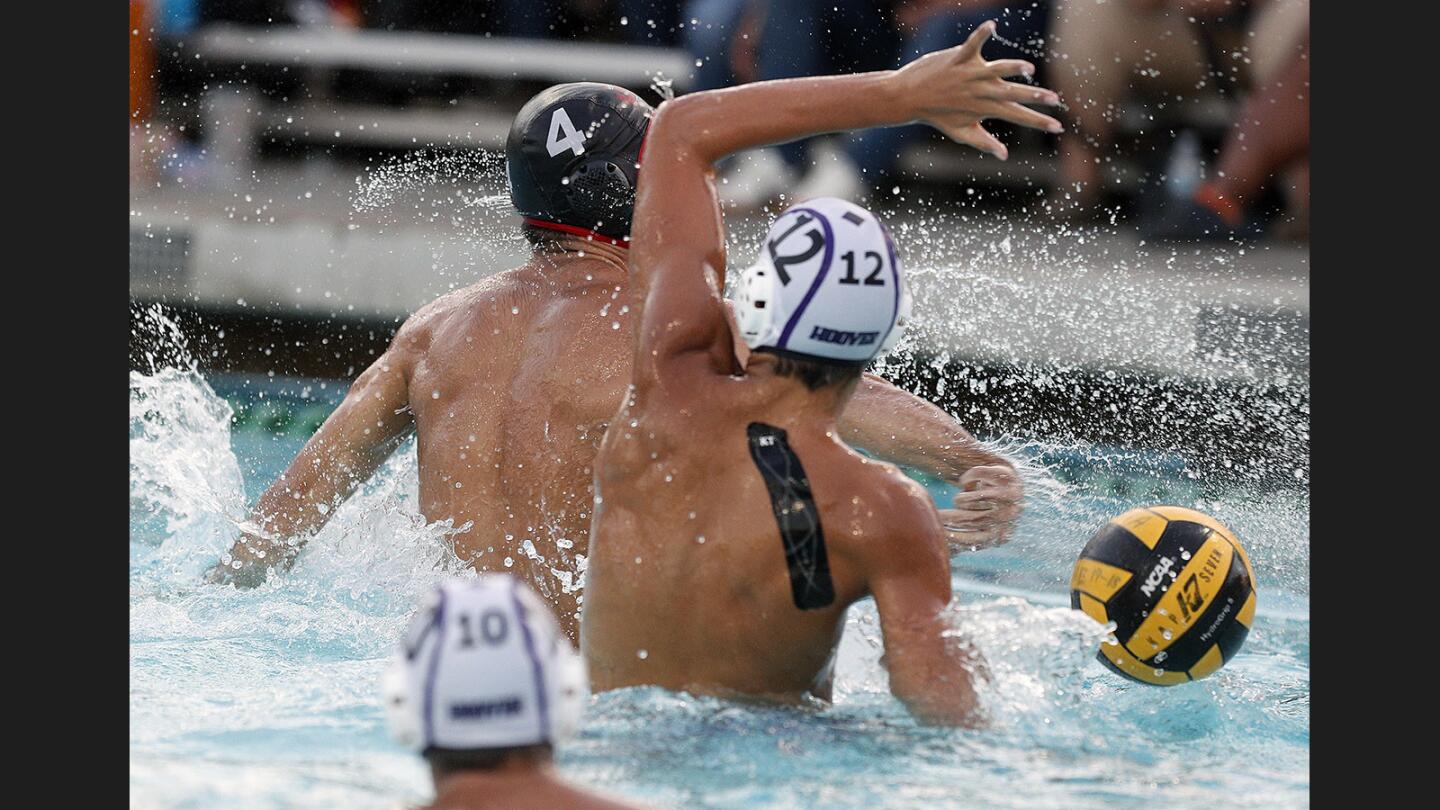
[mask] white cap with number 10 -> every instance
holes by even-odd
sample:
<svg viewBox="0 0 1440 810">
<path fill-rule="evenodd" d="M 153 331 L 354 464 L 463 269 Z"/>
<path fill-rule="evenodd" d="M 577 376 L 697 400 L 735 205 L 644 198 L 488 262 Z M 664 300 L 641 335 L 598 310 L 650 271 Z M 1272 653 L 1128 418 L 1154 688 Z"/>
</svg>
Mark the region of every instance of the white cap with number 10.
<svg viewBox="0 0 1440 810">
<path fill-rule="evenodd" d="M 574 733 L 581 717 L 588 690 L 584 664 L 558 626 L 547 606 L 526 586 L 508 574 L 487 573 L 472 580 L 452 579 L 438 588 L 412 620 L 385 677 L 384 694 L 392 735 L 404 746 L 422 752 L 428 749 L 465 750 L 515 747 L 562 741 Z"/>
</svg>

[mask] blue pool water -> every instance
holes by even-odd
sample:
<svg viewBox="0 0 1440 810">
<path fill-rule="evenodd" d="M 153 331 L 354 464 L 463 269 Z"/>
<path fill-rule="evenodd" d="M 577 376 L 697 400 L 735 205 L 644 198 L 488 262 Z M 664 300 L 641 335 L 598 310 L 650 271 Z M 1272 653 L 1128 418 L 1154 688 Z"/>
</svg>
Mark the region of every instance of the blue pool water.
<svg viewBox="0 0 1440 810">
<path fill-rule="evenodd" d="M 1177 473 L 1184 460 L 1114 449 L 1010 442 L 1009 449 L 1029 460 L 1027 510 L 1011 544 L 954 558 L 959 626 L 976 639 L 996 676 L 982 696 L 992 724 L 978 733 L 919 728 L 887 693 L 873 603 L 852 610 L 840 653 L 836 702 L 823 708 L 763 708 L 654 690 L 624 690 L 593 697 L 581 736 L 558 757 L 569 779 L 615 793 L 673 807 L 1129 807 L 1158 802 L 1170 807 L 1291 807 L 1309 804 L 1308 490 L 1219 491 Z M 444 545 L 445 526 L 427 526 L 417 513 L 414 444 L 404 447 L 313 539 L 293 572 L 252 591 L 199 585 L 200 574 L 232 540 L 248 505 L 285 465 L 344 390 L 334 381 L 199 376 L 192 371 L 169 370 L 131 377 L 130 602 L 131 640 L 131 806 L 139 808 L 397 807 L 429 798 L 429 782 L 419 760 L 388 741 L 376 689 L 385 660 L 421 593 L 457 566 Z M 1165 690 L 1124 682 L 1093 660 L 1102 629 L 1067 606 L 1070 567 L 1082 545 L 1108 518 L 1130 507 L 1160 501 L 1204 509 L 1231 527 L 1248 546 L 1259 582 L 1259 616 L 1241 655 L 1210 679 Z"/>
</svg>

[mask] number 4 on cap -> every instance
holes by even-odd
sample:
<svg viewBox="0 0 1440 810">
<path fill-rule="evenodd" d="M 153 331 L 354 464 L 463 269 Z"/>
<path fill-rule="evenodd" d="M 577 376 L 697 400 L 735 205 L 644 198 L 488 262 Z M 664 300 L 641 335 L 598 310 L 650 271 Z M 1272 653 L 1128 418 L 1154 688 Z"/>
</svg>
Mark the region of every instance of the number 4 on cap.
<svg viewBox="0 0 1440 810">
<path fill-rule="evenodd" d="M 575 128 L 564 108 L 556 108 L 552 116 L 546 145 L 549 156 L 554 157 L 568 149 L 578 156 L 584 152 L 583 141 L 585 136 Z M 564 138 L 556 138 L 559 134 L 564 134 Z"/>
</svg>

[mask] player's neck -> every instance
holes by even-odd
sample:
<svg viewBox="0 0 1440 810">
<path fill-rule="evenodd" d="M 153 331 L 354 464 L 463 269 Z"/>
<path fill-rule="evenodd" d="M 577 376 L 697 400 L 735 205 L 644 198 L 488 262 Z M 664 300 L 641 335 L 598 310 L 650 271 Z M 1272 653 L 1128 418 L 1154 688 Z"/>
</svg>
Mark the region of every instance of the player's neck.
<svg viewBox="0 0 1440 810">
<path fill-rule="evenodd" d="M 766 419 L 778 427 L 789 429 L 802 428 L 834 433 L 838 419 L 855 388 L 853 384 L 831 386 L 812 391 L 799 380 L 780 376 L 774 372 L 774 355 L 755 354 L 747 366 L 747 374 L 764 374 L 772 377 L 777 396 L 766 405 Z"/>
<path fill-rule="evenodd" d="M 589 260 L 596 261 L 623 272 L 627 271 L 629 249 L 596 240 L 589 240 L 581 238 L 565 237 L 547 248 L 535 250 L 532 255 L 532 262 L 553 266 L 581 260 Z"/>
</svg>

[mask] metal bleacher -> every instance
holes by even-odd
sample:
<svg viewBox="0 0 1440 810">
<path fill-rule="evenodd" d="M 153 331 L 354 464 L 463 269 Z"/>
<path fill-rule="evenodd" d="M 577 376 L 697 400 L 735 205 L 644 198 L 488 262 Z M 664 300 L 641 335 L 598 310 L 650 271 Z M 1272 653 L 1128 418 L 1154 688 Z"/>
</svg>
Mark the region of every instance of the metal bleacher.
<svg viewBox="0 0 1440 810">
<path fill-rule="evenodd" d="M 516 105 L 470 100 L 443 108 L 420 106 L 412 109 L 328 101 L 324 80 L 336 70 L 358 70 L 400 74 L 461 76 L 479 79 L 546 82 L 597 81 L 643 90 L 659 79 L 679 91 L 689 88 L 694 64 L 682 49 L 361 29 L 257 29 L 216 24 L 201 32 L 195 42 L 195 55 L 213 65 L 276 66 L 294 69 L 306 85 L 300 101 L 270 105 L 259 114 L 257 135 L 279 136 L 297 140 L 398 148 L 428 145 L 495 148 L 502 145 Z"/>
<path fill-rule="evenodd" d="M 516 94 L 515 87 L 563 81 L 597 81 L 618 84 L 641 93 L 658 81 L 681 93 L 693 85 L 694 60 L 682 49 L 597 43 L 361 29 L 307 28 L 276 29 L 213 25 L 201 31 L 194 41 L 195 56 L 212 66 L 242 71 L 278 67 L 300 78 L 302 91 L 283 101 L 260 101 L 259 96 L 234 84 L 212 90 L 248 93 L 245 103 L 227 107 L 245 112 L 219 116 L 231 159 L 238 162 L 261 139 L 381 148 L 501 148 L 514 112 L 525 96 Z M 971 180 L 1049 186 L 1057 170 L 1042 135 L 1022 131 L 1012 140 L 1012 153 L 1028 157 L 1024 173 L 964 148 L 909 150 L 902 158 L 902 166 L 941 183 Z M 460 76 L 496 85 L 495 94 L 463 94 L 447 101 L 434 100 L 402 106 L 347 101 L 329 97 L 329 79 L 343 69 L 403 76 Z M 1224 99 L 1208 97 L 1169 114 L 1170 123 L 1156 122 L 1153 113 L 1137 105 L 1121 109 L 1121 134 L 1174 126 L 1177 119 L 1187 126 L 1222 127 L 1228 115 Z M 1108 167 L 1115 188 L 1135 188 L 1141 174 L 1132 161 L 1120 160 Z"/>
</svg>

